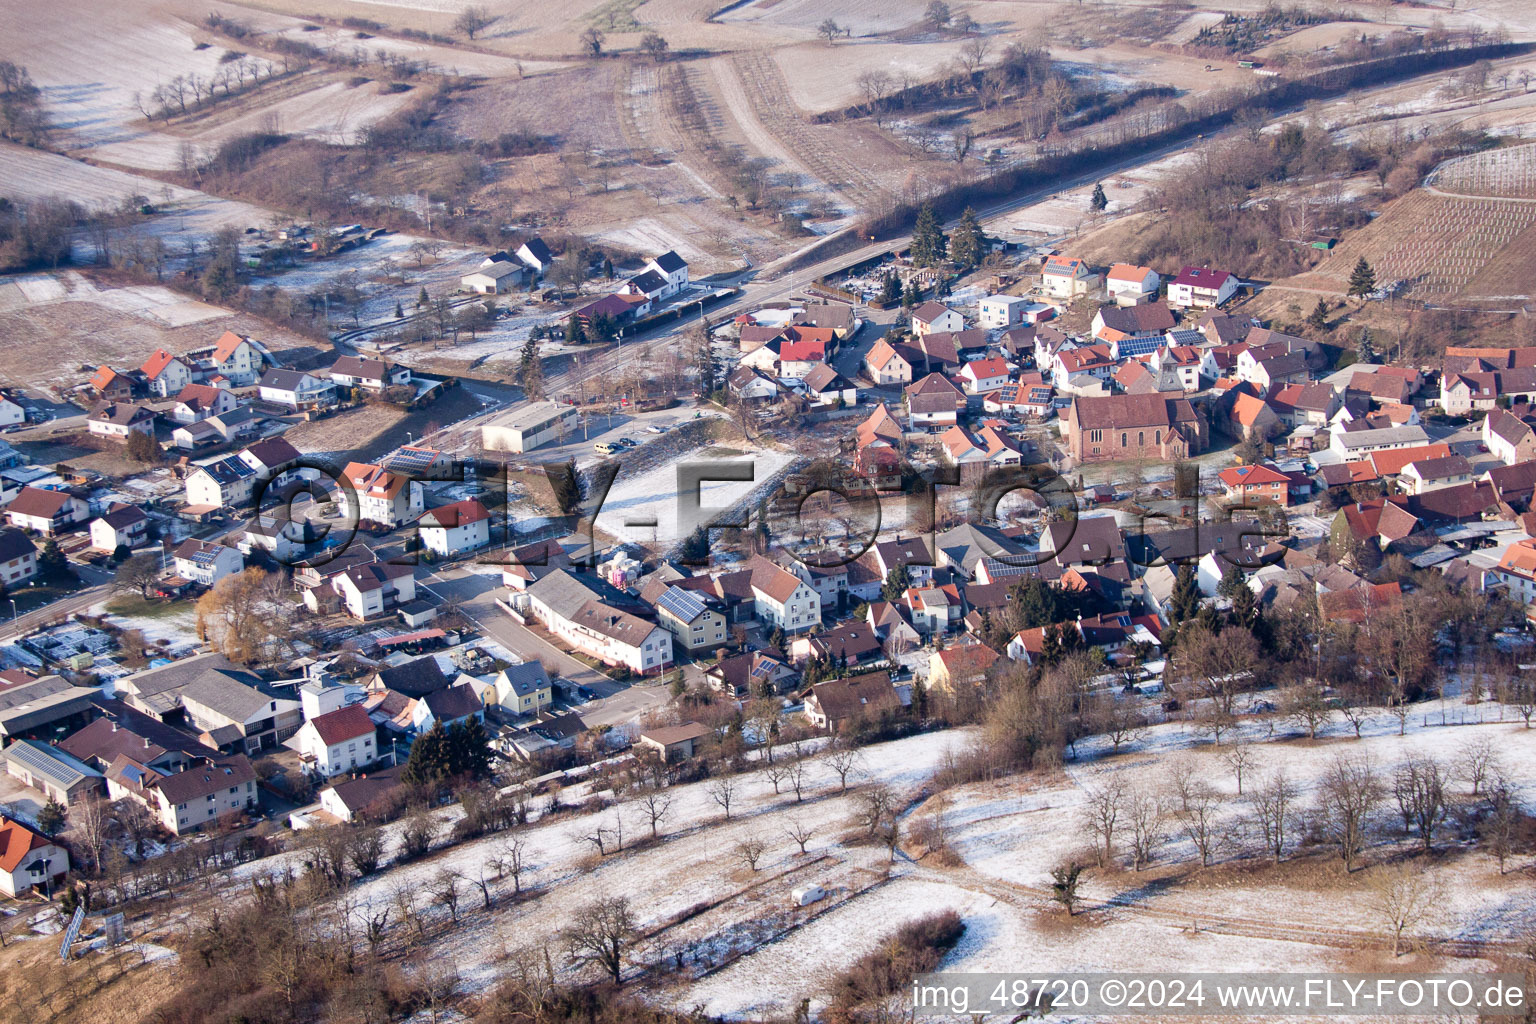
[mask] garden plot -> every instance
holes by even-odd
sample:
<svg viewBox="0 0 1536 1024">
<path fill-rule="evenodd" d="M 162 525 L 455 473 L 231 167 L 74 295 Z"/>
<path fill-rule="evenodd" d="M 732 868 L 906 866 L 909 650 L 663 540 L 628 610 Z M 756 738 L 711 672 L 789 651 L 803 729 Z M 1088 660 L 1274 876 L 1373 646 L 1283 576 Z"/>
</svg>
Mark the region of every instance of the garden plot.
<svg viewBox="0 0 1536 1024">
<path fill-rule="evenodd" d="M 679 510 L 681 499 L 678 482 L 678 466 L 690 461 L 719 461 L 754 466 L 754 479 L 749 482 L 706 482 L 700 485 L 700 504 L 705 515 L 724 510 L 742 501 L 786 469 L 796 458 L 796 453 L 762 449 L 747 451 L 706 447 L 684 452 L 646 472 L 631 476 L 620 470 L 596 520 L 596 528 L 628 541 L 669 545 L 684 539 L 679 527 Z"/>
</svg>

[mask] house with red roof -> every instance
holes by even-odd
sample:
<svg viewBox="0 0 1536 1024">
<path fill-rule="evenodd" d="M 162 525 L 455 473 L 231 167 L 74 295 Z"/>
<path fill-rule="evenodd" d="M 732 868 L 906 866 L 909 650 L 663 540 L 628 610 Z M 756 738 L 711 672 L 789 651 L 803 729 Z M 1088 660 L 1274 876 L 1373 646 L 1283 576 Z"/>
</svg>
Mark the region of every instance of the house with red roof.
<svg viewBox="0 0 1536 1024">
<path fill-rule="evenodd" d="M 11 898 L 18 898 L 38 886 L 49 892 L 63 880 L 69 869 L 69 858 L 65 850 L 17 821 L 6 819 L 0 822 L 0 892 Z"/>
<path fill-rule="evenodd" d="M 479 500 L 466 499 L 426 511 L 417 522 L 418 533 L 423 548 L 441 557 L 455 557 L 490 545 L 491 514 Z"/>
<path fill-rule="evenodd" d="M 99 366 L 88 384 L 100 399 L 107 401 L 123 401 L 133 398 L 134 382 L 131 377 L 104 364 Z"/>
<path fill-rule="evenodd" d="M 312 771 L 328 778 L 368 765 L 377 758 L 376 731 L 373 721 L 361 703 L 345 706 L 310 719 L 297 731 L 296 741 L 301 757 Z"/>
<path fill-rule="evenodd" d="M 1043 260 L 1041 272 L 1041 288 L 1047 295 L 1057 298 L 1071 298 L 1087 294 L 1097 289 L 1101 282 L 1100 276 L 1082 259 L 1060 255 L 1052 255 Z"/>
<path fill-rule="evenodd" d="M 1106 276 L 1106 291 L 1109 299 L 1120 306 L 1130 306 L 1149 301 L 1157 295 L 1161 281 L 1160 276 L 1151 267 L 1128 264 L 1114 264 Z"/>
<path fill-rule="evenodd" d="M 1286 506 L 1290 504 L 1289 498 L 1290 478 L 1284 473 L 1265 465 L 1247 465 L 1228 468 L 1217 474 L 1225 489 L 1225 496 L 1228 501 L 1249 504 L 1264 502 Z"/>
<path fill-rule="evenodd" d="M 168 398 L 181 392 L 194 378 L 193 370 L 190 364 L 162 348 L 151 354 L 140 367 L 152 395 L 163 398 Z"/>
<path fill-rule="evenodd" d="M 1218 306 L 1232 298 L 1237 292 L 1240 282 L 1236 276 L 1227 271 L 1205 267 L 1186 266 L 1168 286 L 1168 301 L 1170 305 L 1187 308 L 1209 308 Z"/>
<path fill-rule="evenodd" d="M 960 383 L 966 394 L 973 396 L 998 389 L 1009 382 L 1009 373 L 1007 365 L 1001 357 L 996 356 L 967 362 L 959 372 Z"/>
</svg>

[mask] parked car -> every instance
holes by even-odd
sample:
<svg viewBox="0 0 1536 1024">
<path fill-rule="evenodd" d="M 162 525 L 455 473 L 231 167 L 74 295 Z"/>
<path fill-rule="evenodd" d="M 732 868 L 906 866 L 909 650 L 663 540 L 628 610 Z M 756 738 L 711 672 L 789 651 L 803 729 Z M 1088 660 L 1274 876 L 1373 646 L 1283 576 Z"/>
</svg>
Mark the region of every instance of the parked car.
<svg viewBox="0 0 1536 1024">
<path fill-rule="evenodd" d="M 667 428 L 664 426 L 657 424 L 651 424 L 644 429 L 648 432 L 655 434 L 661 434 L 666 432 Z"/>
<path fill-rule="evenodd" d="M 638 446 L 638 442 L 631 438 L 627 437 L 621 437 L 616 443 L 625 448 L 633 448 Z"/>
<path fill-rule="evenodd" d="M 612 455 L 621 450 L 619 446 L 611 442 L 602 441 L 594 444 L 594 450 L 601 455 Z"/>
</svg>

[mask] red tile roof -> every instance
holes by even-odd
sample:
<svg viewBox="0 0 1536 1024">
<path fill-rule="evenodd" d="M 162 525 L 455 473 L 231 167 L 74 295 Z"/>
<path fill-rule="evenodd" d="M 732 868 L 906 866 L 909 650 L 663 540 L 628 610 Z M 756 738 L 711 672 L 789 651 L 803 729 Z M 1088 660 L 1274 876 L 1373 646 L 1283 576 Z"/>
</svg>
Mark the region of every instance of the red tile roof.
<svg viewBox="0 0 1536 1024">
<path fill-rule="evenodd" d="M 313 718 L 309 721 L 324 744 L 330 746 L 356 739 L 371 734 L 374 730 L 374 724 L 361 703 L 344 707 Z"/>
<path fill-rule="evenodd" d="M 0 869 L 9 873 L 17 870 L 27 855 L 33 851 L 49 845 L 48 840 L 15 821 L 5 820 L 0 826 Z"/>
</svg>

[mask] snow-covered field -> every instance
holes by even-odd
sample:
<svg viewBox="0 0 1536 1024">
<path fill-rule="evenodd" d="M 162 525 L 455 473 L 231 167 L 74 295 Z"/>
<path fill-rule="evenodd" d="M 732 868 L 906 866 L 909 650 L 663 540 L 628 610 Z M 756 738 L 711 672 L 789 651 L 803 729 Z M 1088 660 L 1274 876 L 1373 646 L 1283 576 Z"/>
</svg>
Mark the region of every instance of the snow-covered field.
<svg viewBox="0 0 1536 1024">
<path fill-rule="evenodd" d="M 1166 787 L 1170 765 L 1186 763 L 1221 793 L 1234 835 L 1243 806 L 1220 752 L 1183 722 L 1145 728 L 1116 756 L 1098 739 L 1083 742 L 1065 768 L 948 790 L 940 801 L 924 792 L 935 772 L 973 737 L 967 730 L 944 731 L 862 748 L 862 762 L 845 795 L 828 763 L 811 748 L 804 803 L 784 784 L 779 794 L 761 769 L 738 777 L 728 820 L 707 783 L 672 786 L 660 841 L 598 859 L 586 837 L 599 828 L 622 830 L 627 846 L 649 835 L 648 821 L 636 796 L 594 813 L 535 822 L 518 832 L 530 867 L 522 882 L 534 895 L 473 916 L 434 940 L 434 953 L 454 963 L 471 989 L 494 984 L 509 956 L 560 931 L 574 909 L 600 897 L 627 896 L 647 939 L 636 951 L 639 960 L 659 960 L 682 948 L 693 983 L 676 995 L 712 1013 L 743 1021 L 820 996 L 823 984 L 905 922 L 947 908 L 963 916 L 967 932 L 941 968 L 968 971 L 1338 970 L 1368 962 L 1403 970 L 1487 970 L 1486 960 L 1412 953 L 1398 960 L 1351 944 L 1380 935 L 1363 897 L 1374 867 L 1348 874 L 1326 853 L 1271 868 L 1252 858 L 1237 870 L 1224 850 L 1211 868 L 1193 872 L 1194 850 L 1186 840 L 1173 836 L 1147 871 L 1091 872 L 1084 888 L 1086 912 L 1066 923 L 1044 894 L 1050 866 L 1085 846 L 1078 823 L 1086 789 L 1116 775 L 1135 785 Z M 1487 739 L 1527 808 L 1536 800 L 1536 732 L 1497 718 L 1497 710 L 1448 703 L 1417 708 L 1404 737 L 1387 715 L 1366 724 L 1363 741 L 1336 722 L 1317 742 L 1272 738 L 1259 722 L 1245 724 L 1241 733 L 1255 759 L 1245 783 L 1285 770 L 1309 805 L 1317 779 L 1336 755 L 1370 758 L 1384 773 L 1410 752 L 1455 764 L 1470 742 Z M 1432 870 L 1445 894 L 1424 935 L 1465 940 L 1500 940 L 1536 915 L 1536 891 L 1528 885 L 1529 858 L 1516 858 L 1502 877 L 1490 857 L 1445 842 Z M 948 868 L 902 854 L 889 864 L 884 848 L 847 843 L 864 789 L 880 783 L 893 788 L 902 802 L 919 800 L 907 821 L 935 815 L 964 865 Z M 465 905 L 479 904 L 472 880 L 495 874 L 489 863 L 511 838 L 506 834 L 485 837 L 359 882 L 349 894 L 357 915 L 395 905 L 400 892 L 414 892 L 420 907 L 445 871 L 464 876 Z M 793 907 L 789 889 L 809 882 L 822 886 L 828 898 L 803 910 Z M 750 837 L 766 845 L 756 871 L 748 870 L 735 849 Z M 576 783 L 563 793 L 567 806 L 593 796 L 589 783 Z M 793 825 L 813 831 L 804 856 L 786 831 Z M 1363 859 L 1369 865 L 1407 846 L 1375 845 Z M 271 858 L 238 869 L 243 876 L 275 867 Z M 1379 825 L 1390 835 L 1394 815 L 1383 805 Z M 447 827 L 459 812 L 451 807 L 437 813 Z M 1484 724 L 1441 726 L 1446 721 L 1485 719 Z"/>
</svg>

